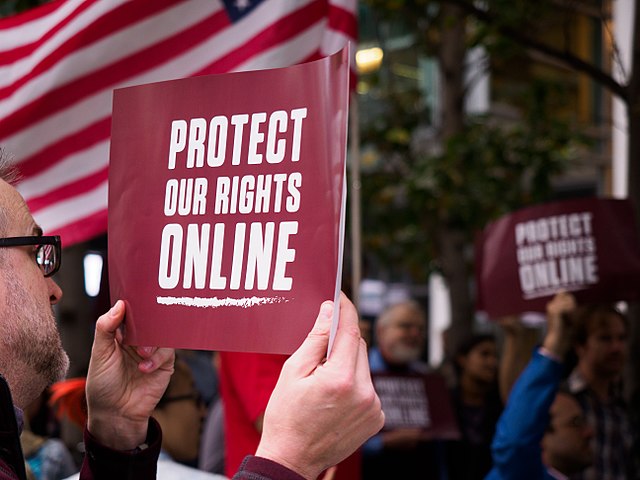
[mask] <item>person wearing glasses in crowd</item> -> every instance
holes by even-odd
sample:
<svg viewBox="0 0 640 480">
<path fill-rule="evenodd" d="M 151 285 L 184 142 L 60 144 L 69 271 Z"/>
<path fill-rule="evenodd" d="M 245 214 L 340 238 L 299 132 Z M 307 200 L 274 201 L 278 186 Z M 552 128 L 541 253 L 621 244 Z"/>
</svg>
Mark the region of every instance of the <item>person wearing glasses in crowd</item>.
<svg viewBox="0 0 640 480">
<path fill-rule="evenodd" d="M 570 393 L 559 390 L 565 369 L 563 362 L 572 347 L 572 320 L 570 315 L 576 308 L 575 298 L 567 292 L 560 292 L 547 304 L 547 332 L 542 344 L 516 382 L 509 396 L 506 407 L 498 422 L 492 446 L 493 466 L 485 480 L 517 479 L 522 480 L 564 480 L 588 467 L 593 461 L 593 451 L 590 444 L 594 431 L 587 423 L 580 405 Z"/>
<path fill-rule="evenodd" d="M 169 382 L 167 389 L 159 401 L 153 413 L 162 430 L 162 443 L 157 472 L 159 480 L 223 480 L 228 477 L 213 474 L 187 466 L 194 463 L 197 458 L 202 423 L 205 412 L 205 405 L 199 392 L 195 386 L 191 370 L 186 362 L 177 355 L 174 367 L 174 372 Z M 77 480 L 80 474 L 74 474 L 65 480 Z"/>
<path fill-rule="evenodd" d="M 172 376 L 167 389 L 153 412 L 153 416 L 159 423 L 163 432 L 162 447 L 158 465 L 158 475 L 163 479 L 218 480 L 227 478 L 185 466 L 184 464 L 194 464 L 198 456 L 203 421 L 206 413 L 206 407 L 199 392 L 195 386 L 192 374 L 188 365 L 178 356 L 175 363 L 175 370 Z"/>
<path fill-rule="evenodd" d="M 235 479 L 315 479 L 320 472 L 351 454 L 358 446 L 382 427 L 385 420 L 369 374 L 365 344 L 359 336 L 357 312 L 347 298 L 343 295 L 340 302 L 340 321 L 331 356 L 325 360 L 333 307 L 332 301 L 323 303 L 315 325 L 305 341 L 286 363 L 266 411 L 262 440 L 255 455 L 246 458 Z M 62 291 L 52 277 L 61 265 L 61 246 L 58 238 L 45 236 L 32 217 L 24 200 L 10 182 L 14 179 L 7 159 L 0 159 L 0 368 L 0 480 L 23 480 L 26 475 L 19 438 L 24 408 L 49 385 L 65 377 L 69 361 L 61 342 L 52 309 L 62 296 Z M 166 348 L 124 346 L 119 328 L 125 317 L 125 303 L 119 299 L 110 310 L 98 319 L 87 377 L 86 391 L 88 420 L 84 435 L 86 453 L 80 474 L 81 479 L 154 479 L 162 436 L 160 426 L 151 416 L 166 388 L 174 369 L 174 350 Z"/>
</svg>

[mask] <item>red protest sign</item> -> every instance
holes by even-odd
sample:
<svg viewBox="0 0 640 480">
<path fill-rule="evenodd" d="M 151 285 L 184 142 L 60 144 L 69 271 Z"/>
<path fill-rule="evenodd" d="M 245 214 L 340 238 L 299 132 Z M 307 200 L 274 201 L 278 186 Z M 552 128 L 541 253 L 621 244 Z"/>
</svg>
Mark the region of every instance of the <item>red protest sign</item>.
<svg viewBox="0 0 640 480">
<path fill-rule="evenodd" d="M 123 298 L 127 303 L 125 339 L 130 344 L 288 354 L 297 348 L 313 324 L 321 302 L 336 296 L 342 243 L 341 224 L 348 106 L 348 56 L 346 50 L 327 58 L 289 68 L 190 78 L 115 90 L 114 98 L 109 187 L 109 268 L 112 299 Z"/>
<path fill-rule="evenodd" d="M 476 251 L 476 277 L 478 289 L 478 308 L 492 317 L 529 312 L 544 312 L 547 302 L 559 290 L 572 291 L 580 302 L 602 302 L 640 299 L 640 291 L 637 287 L 640 277 L 640 245 L 631 204 L 626 200 L 588 198 L 555 202 L 523 209 L 505 216 L 489 225 L 478 239 Z"/>
<path fill-rule="evenodd" d="M 443 377 L 437 373 L 419 374 L 403 374 L 373 373 L 372 379 L 376 392 L 380 399 L 382 408 L 385 413 L 385 424 L 383 430 L 388 431 L 400 429 L 420 429 L 429 433 L 430 438 L 439 439 L 460 439 L 460 434 L 453 410 L 449 392 Z"/>
</svg>

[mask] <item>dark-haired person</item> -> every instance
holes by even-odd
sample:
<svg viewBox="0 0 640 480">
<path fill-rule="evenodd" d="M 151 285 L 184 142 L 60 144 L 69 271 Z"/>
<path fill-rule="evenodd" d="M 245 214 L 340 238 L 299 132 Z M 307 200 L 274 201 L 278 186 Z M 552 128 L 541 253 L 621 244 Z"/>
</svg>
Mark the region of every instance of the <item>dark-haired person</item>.
<svg viewBox="0 0 640 480">
<path fill-rule="evenodd" d="M 559 391 L 565 369 L 563 362 L 572 346 L 572 322 L 569 314 L 575 309 L 575 298 L 570 294 L 561 291 L 547 305 L 547 331 L 541 347 L 535 351 L 531 360 L 514 385 L 504 410 L 498 422 L 492 448 L 494 466 L 487 476 L 486 480 L 565 480 L 571 475 L 579 472 L 592 463 L 593 453 L 590 443 L 594 431 L 587 425 L 580 406 L 570 393 Z"/>
<path fill-rule="evenodd" d="M 498 357 L 496 341 L 491 334 L 473 334 L 462 340 L 454 353 L 454 367 L 456 375 L 456 384 L 452 390 L 451 395 L 454 410 L 462 438 L 460 440 L 447 442 L 446 449 L 448 475 L 450 480 L 472 480 L 484 478 L 492 467 L 491 444 L 497 422 L 503 407 L 499 392 L 497 379 L 498 369 Z"/>
<path fill-rule="evenodd" d="M 608 305 L 584 305 L 578 307 L 574 313 L 575 331 L 575 343 L 574 347 L 578 360 L 577 365 L 568 380 L 568 388 L 581 405 L 588 422 L 594 430 L 593 446 L 595 454 L 593 465 L 574 478 L 589 480 L 620 480 L 640 478 L 640 473 L 634 467 L 632 451 L 633 441 L 633 429 L 630 422 L 626 404 L 622 395 L 622 376 L 627 356 L 628 319 L 618 310 Z"/>
</svg>

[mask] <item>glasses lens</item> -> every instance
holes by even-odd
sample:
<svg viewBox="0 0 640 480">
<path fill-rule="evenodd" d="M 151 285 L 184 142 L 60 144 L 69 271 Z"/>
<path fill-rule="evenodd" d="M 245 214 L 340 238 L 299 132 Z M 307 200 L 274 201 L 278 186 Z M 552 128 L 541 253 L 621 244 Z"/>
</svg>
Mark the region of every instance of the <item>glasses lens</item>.
<svg viewBox="0 0 640 480">
<path fill-rule="evenodd" d="M 36 256 L 36 260 L 38 264 L 42 270 L 45 276 L 51 275 L 55 271 L 56 267 L 57 259 L 56 253 L 54 245 L 44 244 L 46 245 L 39 245 L 37 249 Z"/>
</svg>

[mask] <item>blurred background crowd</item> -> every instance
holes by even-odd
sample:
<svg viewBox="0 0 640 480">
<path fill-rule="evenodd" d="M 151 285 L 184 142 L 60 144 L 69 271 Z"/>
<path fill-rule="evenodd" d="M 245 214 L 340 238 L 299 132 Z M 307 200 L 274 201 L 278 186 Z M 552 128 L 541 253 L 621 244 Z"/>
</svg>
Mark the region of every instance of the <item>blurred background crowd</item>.
<svg viewBox="0 0 640 480">
<path fill-rule="evenodd" d="M 357 79 L 351 106 L 350 147 L 348 162 L 349 208 L 343 286 L 360 310 L 362 335 L 369 340 L 371 374 L 420 375 L 443 379 L 438 398 L 449 406 L 457 435 L 435 435 L 423 428 L 385 428 L 350 458 L 325 474 L 325 478 L 360 479 L 420 477 L 447 480 L 484 478 L 496 464 L 490 448 L 507 402 L 535 410 L 535 402 L 525 396 L 510 398 L 511 391 L 550 332 L 544 315 L 488 319 L 474 309 L 474 236 L 492 220 L 518 208 L 550 200 L 595 196 L 629 198 L 640 216 L 640 136 L 632 134 L 640 130 L 640 16 L 635 0 L 491 0 L 484 2 L 460 0 L 360 0 L 353 13 L 359 31 L 356 52 Z M 561 358 L 564 368 L 556 386 L 577 401 L 579 414 L 561 424 L 553 410 L 576 405 L 548 405 L 552 413 L 538 439 L 546 465 L 574 478 L 603 479 L 638 479 L 637 421 L 640 417 L 638 305 L 596 306 L 585 304 L 571 309 L 571 344 Z M 260 436 L 262 414 L 286 356 L 181 350 L 175 375 L 155 414 L 164 432 L 160 478 L 209 478 L 234 472 L 243 456 L 254 451 Z M 64 248 L 64 268 L 55 277 L 66 293 L 55 312 L 71 362 L 70 380 L 53 386 L 28 412 L 23 444 L 33 478 L 59 480 L 75 474 L 82 456 L 83 388 L 95 319 L 109 308 L 106 235 L 101 232 Z M 0 15 L 8 17 L 49 2 L 33 0 L 3 0 Z"/>
</svg>

